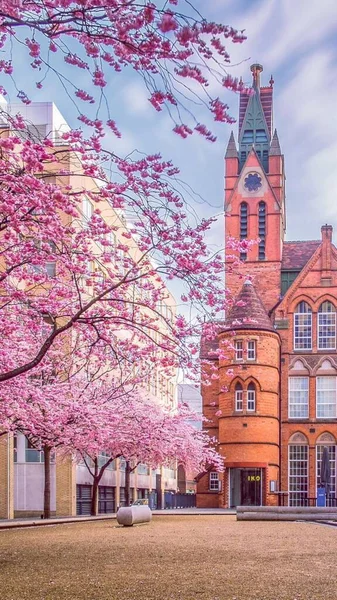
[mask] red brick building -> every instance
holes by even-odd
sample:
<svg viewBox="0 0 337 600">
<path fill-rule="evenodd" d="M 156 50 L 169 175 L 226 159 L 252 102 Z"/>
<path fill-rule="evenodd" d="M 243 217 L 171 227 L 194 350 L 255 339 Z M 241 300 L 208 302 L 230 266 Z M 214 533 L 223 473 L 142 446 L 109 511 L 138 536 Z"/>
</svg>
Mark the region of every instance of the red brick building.
<svg viewBox="0 0 337 600">
<path fill-rule="evenodd" d="M 321 226 L 321 240 L 284 242 L 286 224 L 284 159 L 272 120 L 273 81 L 266 87 L 260 87 L 261 65 L 252 65 L 254 94 L 241 93 L 240 102 L 238 147 L 232 132 L 225 156 L 225 199 L 226 237 L 261 240 L 249 251 L 242 254 L 244 280 L 236 273 L 227 272 L 226 286 L 236 298 L 215 344 L 202 343 L 202 357 L 219 365 L 219 379 L 212 379 L 212 385 L 202 389 L 204 415 L 211 420 L 206 426 L 217 439 L 219 452 L 224 456 L 225 471 L 222 475 L 212 471 L 199 477 L 197 501 L 199 507 L 234 507 L 238 505 L 274 505 L 281 501 L 292 506 L 314 504 L 320 484 L 320 471 L 323 448 L 327 446 L 330 459 L 331 479 L 328 503 L 336 506 L 337 382 L 336 322 L 337 298 L 337 251 L 332 242 L 332 226 Z M 215 350 L 218 345 L 226 347 L 226 360 L 218 360 Z M 227 252 L 227 264 L 232 260 Z"/>
</svg>

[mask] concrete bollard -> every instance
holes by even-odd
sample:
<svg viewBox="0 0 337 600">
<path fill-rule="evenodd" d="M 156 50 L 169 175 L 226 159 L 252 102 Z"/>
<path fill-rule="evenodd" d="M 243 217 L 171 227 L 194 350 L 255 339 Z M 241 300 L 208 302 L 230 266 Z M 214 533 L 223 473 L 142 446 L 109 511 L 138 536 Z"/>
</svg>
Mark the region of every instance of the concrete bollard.
<svg viewBox="0 0 337 600">
<path fill-rule="evenodd" d="M 119 508 L 116 517 L 119 524 L 129 527 L 135 524 L 150 522 L 152 518 L 152 513 L 149 507 L 145 505 L 131 505 L 133 506 Z"/>
</svg>

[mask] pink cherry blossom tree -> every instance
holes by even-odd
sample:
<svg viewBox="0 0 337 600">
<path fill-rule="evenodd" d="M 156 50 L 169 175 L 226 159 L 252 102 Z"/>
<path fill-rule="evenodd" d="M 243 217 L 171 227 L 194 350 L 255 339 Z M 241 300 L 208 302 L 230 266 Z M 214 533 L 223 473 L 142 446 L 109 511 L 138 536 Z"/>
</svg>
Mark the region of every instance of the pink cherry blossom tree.
<svg viewBox="0 0 337 600">
<path fill-rule="evenodd" d="M 147 463 L 154 468 L 177 460 L 189 469 L 201 470 L 209 463 L 221 471 L 223 464 L 222 458 L 209 446 L 209 438 L 205 432 L 196 431 L 188 422 L 191 416 L 185 408 L 170 411 L 159 405 L 155 398 L 147 397 L 142 389 L 134 389 L 132 394 L 117 386 L 114 380 L 97 381 L 89 384 L 83 378 L 75 377 L 66 382 L 55 382 L 51 371 L 48 376 L 45 369 L 44 378 L 28 381 L 25 387 L 26 398 L 16 397 L 12 394 L 9 403 L 1 405 L 0 426 L 4 431 L 20 432 L 25 435 L 35 448 L 44 452 L 44 518 L 50 518 L 50 460 L 53 452 L 72 453 L 74 458 L 83 460 L 93 479 L 91 513 L 98 514 L 98 486 L 106 469 L 113 460 L 122 456 L 128 461 Z M 104 463 L 98 463 L 103 454 L 107 457 Z"/>
<path fill-rule="evenodd" d="M 233 122 L 226 105 L 219 97 L 212 95 L 210 84 L 236 91 L 243 89 L 243 83 L 232 77 L 228 71 L 230 60 L 228 45 L 244 42 L 244 34 L 227 25 L 207 21 L 188 0 L 151 1 L 147 0 L 93 0 L 68 2 L 63 0 L 2 0 L 0 7 L 1 42 L 2 58 L 0 68 L 3 74 L 15 82 L 17 96 L 26 105 L 31 101 L 21 82 L 16 80 L 16 53 L 31 66 L 37 90 L 47 85 L 51 75 L 56 76 L 72 102 L 81 103 L 85 108 L 78 107 L 78 117 L 81 122 L 93 124 L 100 114 L 106 124 L 116 135 L 120 135 L 108 102 L 109 80 L 131 68 L 141 77 L 148 91 L 149 101 L 156 111 L 167 110 L 176 133 L 184 138 L 196 131 L 212 142 L 216 138 L 203 123 L 198 122 L 191 112 L 191 102 L 207 108 L 215 120 L 221 122 Z M 5 81 L 1 93 L 6 93 L 7 87 Z"/>
</svg>

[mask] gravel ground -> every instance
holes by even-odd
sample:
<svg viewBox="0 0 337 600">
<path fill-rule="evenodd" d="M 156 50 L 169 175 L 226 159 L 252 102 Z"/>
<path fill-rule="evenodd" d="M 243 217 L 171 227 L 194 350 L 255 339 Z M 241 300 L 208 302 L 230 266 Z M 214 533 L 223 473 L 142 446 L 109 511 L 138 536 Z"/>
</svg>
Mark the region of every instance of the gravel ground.
<svg viewBox="0 0 337 600">
<path fill-rule="evenodd" d="M 237 522 L 233 516 L 155 516 L 151 524 L 122 528 L 112 521 L 88 522 L 0 532 L 0 596 L 1 600 L 233 600 L 337 600 L 336 566 L 337 562 L 337 528 L 308 523 L 280 522 Z"/>
</svg>

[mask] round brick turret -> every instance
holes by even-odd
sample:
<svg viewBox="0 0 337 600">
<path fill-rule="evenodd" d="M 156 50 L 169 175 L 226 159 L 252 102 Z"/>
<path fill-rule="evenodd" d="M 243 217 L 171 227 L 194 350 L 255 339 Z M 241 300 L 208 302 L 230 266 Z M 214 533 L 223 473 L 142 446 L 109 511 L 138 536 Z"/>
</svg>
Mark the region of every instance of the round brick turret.
<svg viewBox="0 0 337 600">
<path fill-rule="evenodd" d="M 224 329 L 219 336 L 219 342 L 225 357 L 220 359 L 220 382 L 219 409 L 222 413 L 219 417 L 219 451 L 225 458 L 226 471 L 224 481 L 223 505 L 227 506 L 236 504 L 230 494 L 243 494 L 230 489 L 230 473 L 237 478 L 240 474 L 242 482 L 241 487 L 245 485 L 245 476 L 249 483 L 255 478 L 263 483 L 257 501 L 263 504 L 277 504 L 277 495 L 270 493 L 271 481 L 279 481 L 279 386 L 280 340 L 279 335 L 275 331 L 266 311 L 252 284 L 249 280 L 244 285 L 226 321 Z M 252 503 L 248 493 L 247 503 Z"/>
</svg>

